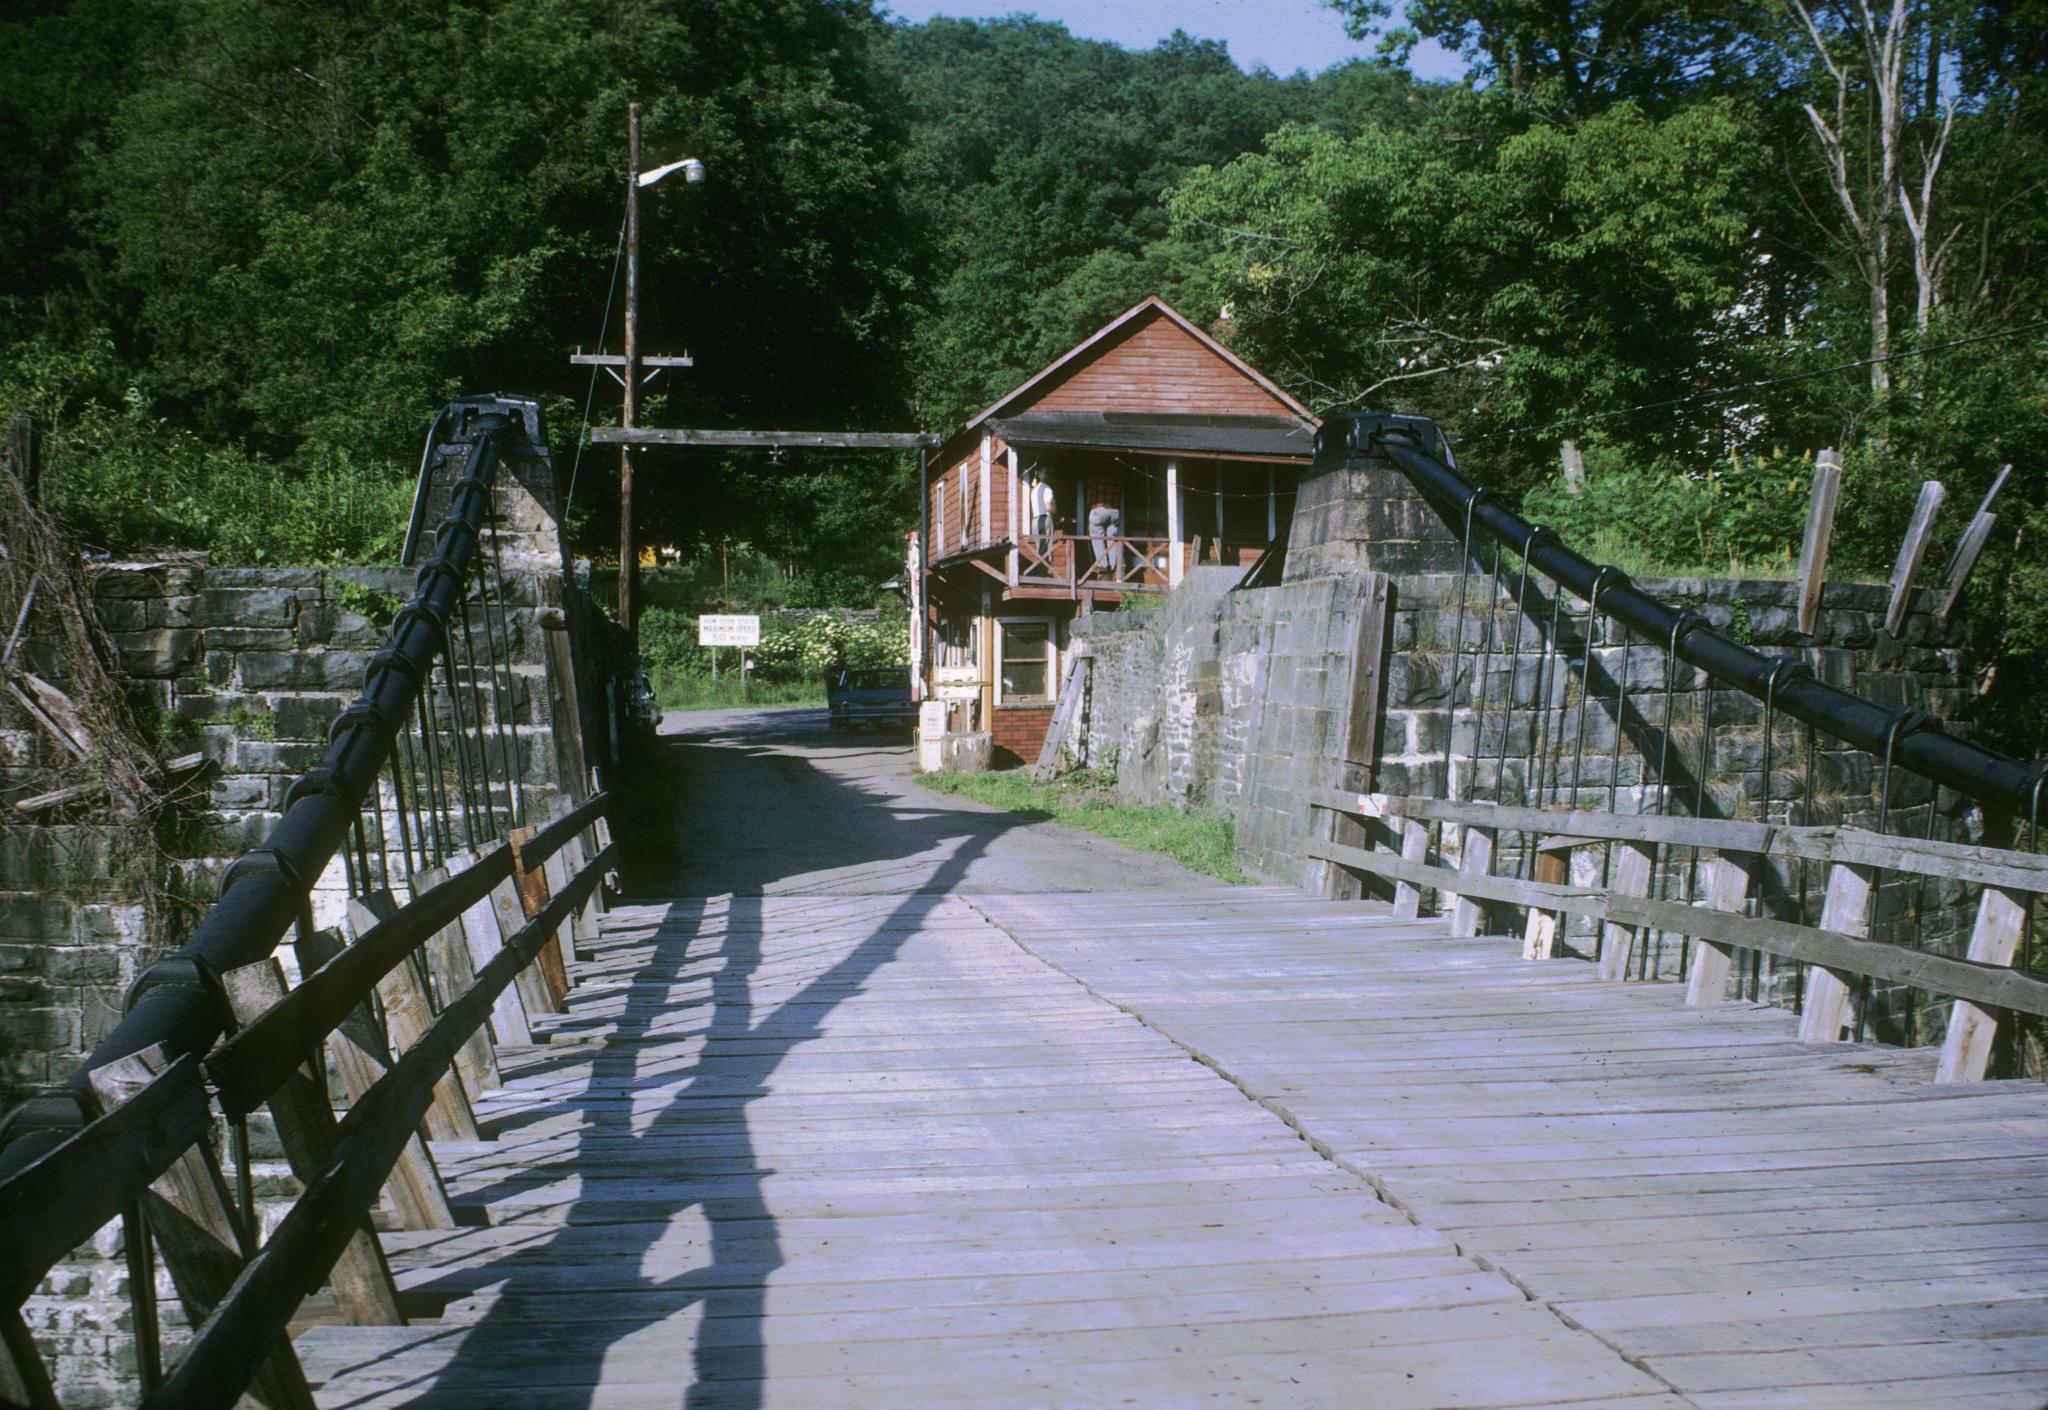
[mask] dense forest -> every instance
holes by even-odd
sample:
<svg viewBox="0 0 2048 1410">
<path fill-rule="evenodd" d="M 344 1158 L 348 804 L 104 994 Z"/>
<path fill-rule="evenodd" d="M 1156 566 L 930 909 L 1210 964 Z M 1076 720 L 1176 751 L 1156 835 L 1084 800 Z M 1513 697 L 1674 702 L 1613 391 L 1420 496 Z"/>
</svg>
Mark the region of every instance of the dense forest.
<svg viewBox="0 0 2048 1410">
<path fill-rule="evenodd" d="M 390 553 L 425 422 L 448 395 L 498 388 L 545 393 L 561 458 L 576 465 L 575 528 L 597 552 L 610 536 L 616 457 L 572 450 L 581 423 L 617 414 L 566 356 L 616 339 L 626 103 L 642 101 L 649 162 L 699 156 L 710 179 L 650 189 L 644 203 L 643 346 L 693 354 L 696 366 L 657 385 L 650 424 L 946 429 L 1137 298 L 1159 292 L 1319 410 L 1387 406 L 1436 416 L 1466 469 L 1565 529 L 1648 567 L 1769 569 L 1790 551 L 1812 451 L 1835 445 L 1850 463 L 1838 552 L 1845 570 L 1882 573 L 1922 478 L 1949 485 L 1938 556 L 2003 463 L 2015 467 L 1971 605 L 1999 734 L 2035 753 L 2048 712 L 2018 689 L 2048 662 L 2048 172 L 2048 3 L 1801 0 L 1331 1 L 1383 54 L 1311 76 L 1240 72 L 1221 45 L 1179 34 L 1144 53 L 1082 39 L 1033 18 L 901 24 L 868 0 L 80 0 L 16 0 L 0 34 L 0 413 L 32 412 L 48 432 L 48 496 L 93 544 L 190 546 L 270 562 Z M 797 455 L 648 460 L 649 533 L 692 554 L 739 543 L 786 569 L 789 600 L 865 603 L 894 566 L 914 503 L 909 465 Z M 1405 57 L 1425 37 L 1463 56 L 1462 82 L 1417 82 Z M 1567 440 L 1589 467 L 1585 490 L 1566 496 L 1555 481 Z"/>
</svg>

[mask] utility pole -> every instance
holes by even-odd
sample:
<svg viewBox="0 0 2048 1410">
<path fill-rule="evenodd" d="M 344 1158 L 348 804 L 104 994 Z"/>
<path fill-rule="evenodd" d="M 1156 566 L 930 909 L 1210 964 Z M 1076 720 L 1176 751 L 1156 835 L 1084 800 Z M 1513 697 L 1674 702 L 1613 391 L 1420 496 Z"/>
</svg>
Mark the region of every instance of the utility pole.
<svg viewBox="0 0 2048 1410">
<path fill-rule="evenodd" d="M 626 222 L 622 426 L 630 429 L 636 424 L 639 377 L 637 322 L 637 288 L 639 253 L 640 103 L 629 103 L 629 160 Z M 633 520 L 633 446 L 621 443 L 619 622 L 626 634 L 629 653 L 637 656 L 637 630 L 634 612 L 634 590 L 637 562 Z"/>
</svg>

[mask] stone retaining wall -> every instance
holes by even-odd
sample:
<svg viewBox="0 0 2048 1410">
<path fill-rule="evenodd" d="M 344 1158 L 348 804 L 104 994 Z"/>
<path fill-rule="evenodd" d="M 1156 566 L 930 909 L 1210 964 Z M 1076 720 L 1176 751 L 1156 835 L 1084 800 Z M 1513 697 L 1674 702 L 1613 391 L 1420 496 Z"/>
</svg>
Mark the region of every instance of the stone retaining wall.
<svg viewBox="0 0 2048 1410">
<path fill-rule="evenodd" d="M 1137 801 L 1221 808 L 1235 819 L 1239 862 L 1264 880 L 1322 886 L 1326 880 L 1306 859 L 1312 788 L 1339 786 L 1430 796 L 1529 803 L 1597 809 L 1679 812 L 1754 818 L 1763 799 L 1762 703 L 1728 688 L 1705 691 L 1701 674 L 1682 664 L 1669 684 L 1674 743 L 1664 755 L 1665 652 L 1644 642 L 1624 646 L 1618 624 L 1598 622 L 1591 651 L 1592 702 L 1582 710 L 1583 602 L 1564 604 L 1557 656 L 1540 649 L 1550 603 L 1532 595 L 1520 654 L 1515 653 L 1511 580 L 1487 640 L 1485 576 L 1472 576 L 1451 710 L 1452 642 L 1460 640 L 1456 574 L 1407 575 L 1391 579 L 1389 650 L 1378 704 L 1379 748 L 1369 778 L 1346 777 L 1336 760 L 1351 704 L 1347 692 L 1362 576 L 1353 573 L 1207 597 L 1177 592 L 1160 611 L 1098 614 L 1074 627 L 1095 658 L 1080 738 L 1087 762 L 1116 769 L 1122 792 Z M 1931 616 L 1932 594 L 1919 594 L 1898 638 L 1883 630 L 1886 590 L 1872 585 L 1830 584 L 1814 635 L 1797 633 L 1791 583 L 1653 578 L 1638 585 L 1769 653 L 1796 657 L 1822 679 L 1881 705 L 1925 708 L 1954 728 L 1968 728 L 1969 671 L 1956 634 Z M 1811 813 L 1804 813 L 1806 729 L 1780 715 L 1773 730 L 1770 818 L 1877 827 L 1881 762 L 1868 754 L 1817 738 Z M 1959 953 L 1969 920 L 1968 898 L 1954 885 L 1893 885 L 1880 892 L 1874 935 Z M 1976 810 L 1901 770 L 1892 779 L 1888 827 L 1907 835 L 1976 840 L 1984 825 Z M 1939 1018 L 1903 997 L 1889 1007 L 1873 1004 L 1873 1021 L 1900 1036 L 1926 1037 Z M 1801 877 L 1782 866 L 1763 885 L 1771 913 L 1797 919 Z M 1696 893 L 1698 880 L 1682 855 L 1660 883 L 1672 898 Z M 1676 944 L 1653 947 L 1656 972 L 1675 976 L 1682 952 Z M 1630 692 L 1618 754 L 1615 703 L 1625 659 Z M 1818 919 L 1820 875 L 1807 880 L 1806 918 Z M 1704 718 L 1712 722 L 1703 793 L 1699 781 Z M 1445 861 L 1456 863 L 1457 831 L 1446 828 Z M 1786 982 L 1763 973 L 1763 997 Z M 1498 869 L 1525 865 L 1510 849 Z M 1597 872 L 1598 850 L 1576 854 Z"/>
</svg>

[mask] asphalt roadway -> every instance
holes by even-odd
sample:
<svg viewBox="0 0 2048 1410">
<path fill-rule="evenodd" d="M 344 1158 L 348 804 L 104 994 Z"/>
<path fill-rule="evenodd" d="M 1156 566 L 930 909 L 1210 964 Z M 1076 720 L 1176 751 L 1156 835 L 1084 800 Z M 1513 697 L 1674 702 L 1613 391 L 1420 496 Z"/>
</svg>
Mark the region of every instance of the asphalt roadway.
<svg viewBox="0 0 2048 1410">
<path fill-rule="evenodd" d="M 877 895 L 962 894 L 1229 889 L 1155 854 L 1139 852 L 1033 814 L 1007 813 L 923 788 L 915 780 L 914 738 L 906 732 L 834 733 L 822 708 L 669 712 L 660 725 L 660 748 L 676 751 L 678 788 L 676 860 L 667 879 L 646 875 L 634 889 L 676 896 L 811 894 Z"/>
</svg>

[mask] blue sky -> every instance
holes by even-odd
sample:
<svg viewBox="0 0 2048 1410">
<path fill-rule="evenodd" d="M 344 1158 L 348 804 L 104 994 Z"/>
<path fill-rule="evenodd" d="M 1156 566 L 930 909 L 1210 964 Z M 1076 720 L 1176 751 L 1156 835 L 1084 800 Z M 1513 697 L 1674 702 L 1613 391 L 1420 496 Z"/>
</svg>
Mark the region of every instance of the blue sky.
<svg viewBox="0 0 2048 1410">
<path fill-rule="evenodd" d="M 1342 17 L 1316 0 L 883 0 L 890 14 L 917 23 L 941 14 L 962 18 L 991 18 L 1024 11 L 1061 24 L 1077 36 L 1113 42 L 1131 49 L 1148 49 L 1179 27 L 1199 38 L 1223 39 L 1240 67 L 1249 70 L 1261 63 L 1283 76 L 1301 68 L 1313 73 L 1350 58 L 1371 56 L 1373 44 L 1351 40 L 1344 32 Z M 1426 78 L 1458 77 L 1464 70 L 1457 58 L 1432 43 L 1417 49 L 1412 68 Z"/>
</svg>

